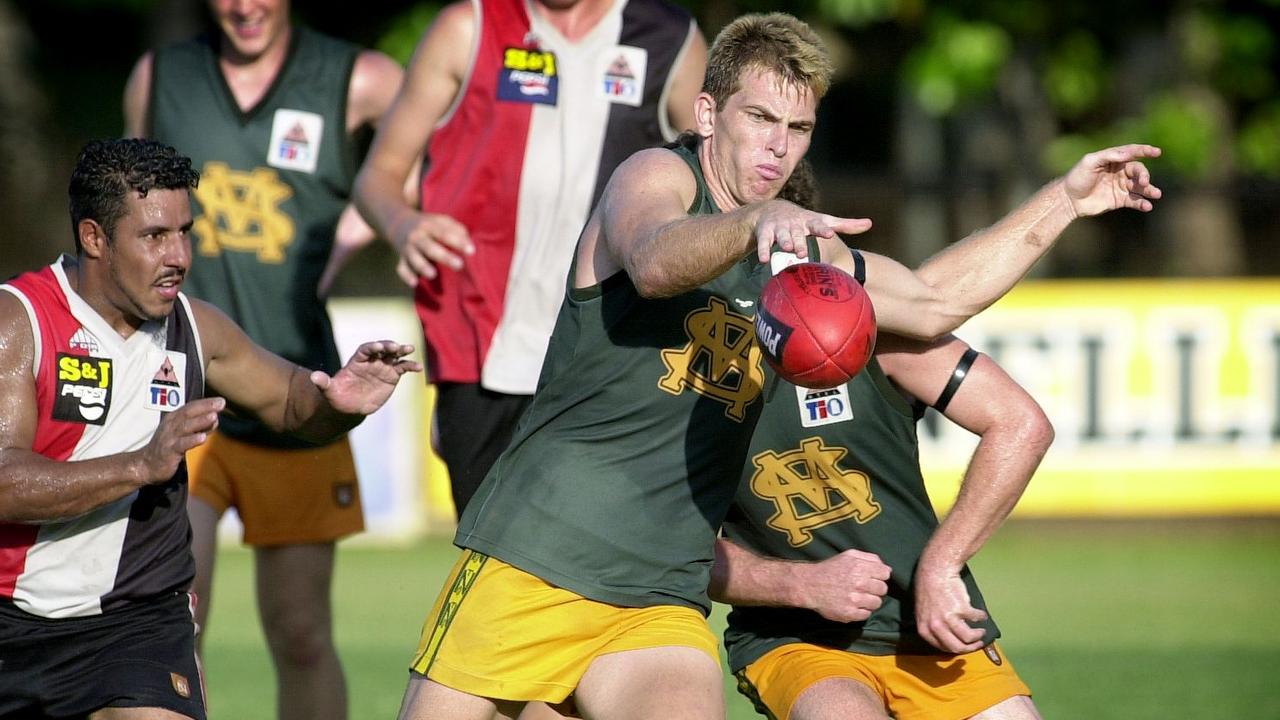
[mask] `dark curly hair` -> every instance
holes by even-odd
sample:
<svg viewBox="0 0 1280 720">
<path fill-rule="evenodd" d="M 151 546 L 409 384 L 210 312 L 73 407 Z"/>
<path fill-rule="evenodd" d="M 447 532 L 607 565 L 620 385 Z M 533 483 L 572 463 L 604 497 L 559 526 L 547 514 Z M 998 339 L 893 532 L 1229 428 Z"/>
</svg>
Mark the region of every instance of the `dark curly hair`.
<svg viewBox="0 0 1280 720">
<path fill-rule="evenodd" d="M 197 186 L 199 175 L 192 167 L 191 160 L 165 144 L 149 139 L 126 138 L 90 141 L 80 152 L 69 184 L 69 201 L 73 235 L 77 252 L 81 251 L 78 229 L 80 220 L 91 219 L 99 223 L 110 236 L 126 210 L 125 199 L 128 192 L 135 192 L 143 198 L 153 189 L 189 189 Z"/>
</svg>

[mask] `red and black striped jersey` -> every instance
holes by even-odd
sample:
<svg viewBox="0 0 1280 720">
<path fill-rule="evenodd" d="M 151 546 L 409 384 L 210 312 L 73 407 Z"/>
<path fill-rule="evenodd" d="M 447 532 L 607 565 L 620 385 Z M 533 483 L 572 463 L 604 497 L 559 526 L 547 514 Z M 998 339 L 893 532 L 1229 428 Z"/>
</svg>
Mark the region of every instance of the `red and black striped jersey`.
<svg viewBox="0 0 1280 720">
<path fill-rule="evenodd" d="M 182 294 L 165 321 L 146 323 L 125 339 L 70 288 L 61 259 L 49 267 L 22 275 L 0 287 L 20 299 L 28 315 L 35 343 L 33 372 L 36 389 L 38 418 L 33 451 L 56 461 L 73 462 L 139 450 L 151 440 L 163 413 L 204 395 L 204 367 L 198 334 L 188 301 Z M 170 482 L 146 487 L 79 516 L 40 524 L 0 523 L 0 600 L 32 614 L 52 618 L 94 615 L 125 604 L 187 589 L 194 572 L 186 510 L 186 470 L 184 462 Z"/>
<path fill-rule="evenodd" d="M 460 272 L 442 268 L 436 280 L 420 280 L 414 297 L 426 336 L 428 366 L 433 382 L 481 382 L 488 390 L 531 395 L 565 289 L 565 283 L 577 238 L 613 170 L 629 155 L 673 138 L 665 104 L 674 72 L 697 30 L 688 13 L 662 0 L 619 0 L 585 37 L 570 43 L 525 0 L 472 0 L 478 31 L 469 71 L 455 102 L 432 135 L 422 187 L 422 211 L 449 215 L 466 226 L 477 250 Z"/>
</svg>

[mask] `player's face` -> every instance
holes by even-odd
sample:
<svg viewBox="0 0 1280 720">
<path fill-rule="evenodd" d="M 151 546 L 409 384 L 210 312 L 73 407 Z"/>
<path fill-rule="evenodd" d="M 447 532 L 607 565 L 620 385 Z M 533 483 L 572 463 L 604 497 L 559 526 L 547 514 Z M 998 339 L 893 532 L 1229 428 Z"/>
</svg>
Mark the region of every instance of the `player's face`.
<svg viewBox="0 0 1280 720">
<path fill-rule="evenodd" d="M 109 300 L 127 321 L 161 320 L 171 312 L 191 261 L 190 229 L 193 222 L 188 191 L 154 189 L 141 199 L 136 192 L 129 192 L 126 201 L 127 212 L 118 222 L 103 250 L 103 260 L 110 277 L 106 287 Z"/>
<path fill-rule="evenodd" d="M 210 9 L 232 53 L 241 60 L 251 61 L 263 55 L 268 49 L 284 41 L 289 21 L 289 0 L 210 0 Z"/>
<path fill-rule="evenodd" d="M 743 71 L 739 91 L 730 96 L 722 107 L 716 109 L 711 140 L 711 163 L 716 180 L 738 205 L 770 199 L 777 195 L 809 148 L 816 115 L 816 100 L 809 88 L 784 84 L 776 73 L 750 68 Z"/>
</svg>

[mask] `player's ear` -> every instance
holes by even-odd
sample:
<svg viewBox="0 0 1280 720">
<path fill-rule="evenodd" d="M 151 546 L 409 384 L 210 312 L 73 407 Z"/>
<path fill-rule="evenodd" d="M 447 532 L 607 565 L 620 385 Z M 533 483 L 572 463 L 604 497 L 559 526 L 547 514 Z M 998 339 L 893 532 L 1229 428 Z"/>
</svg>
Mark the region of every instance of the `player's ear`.
<svg viewBox="0 0 1280 720">
<path fill-rule="evenodd" d="M 714 118 L 717 107 L 716 102 L 712 96 L 706 92 L 702 92 L 695 98 L 694 107 L 695 132 L 703 137 L 711 137 L 714 126 Z"/>
<path fill-rule="evenodd" d="M 86 256 L 92 258 L 101 258 L 104 252 L 106 243 L 110 241 L 104 229 L 96 220 L 86 218 L 79 221 L 77 225 L 77 233 L 81 252 Z"/>
</svg>

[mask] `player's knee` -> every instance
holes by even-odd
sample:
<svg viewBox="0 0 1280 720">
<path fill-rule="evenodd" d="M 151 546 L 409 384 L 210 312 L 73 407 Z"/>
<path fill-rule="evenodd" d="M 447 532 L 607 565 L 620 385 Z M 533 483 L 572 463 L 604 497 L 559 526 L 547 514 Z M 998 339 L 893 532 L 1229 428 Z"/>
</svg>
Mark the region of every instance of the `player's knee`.
<svg viewBox="0 0 1280 720">
<path fill-rule="evenodd" d="M 334 653 L 331 630 L 328 623 L 304 612 L 294 616 L 277 616 L 270 619 L 264 618 L 264 627 L 277 662 L 287 663 L 291 666 L 304 668 L 328 662 Z"/>
</svg>

